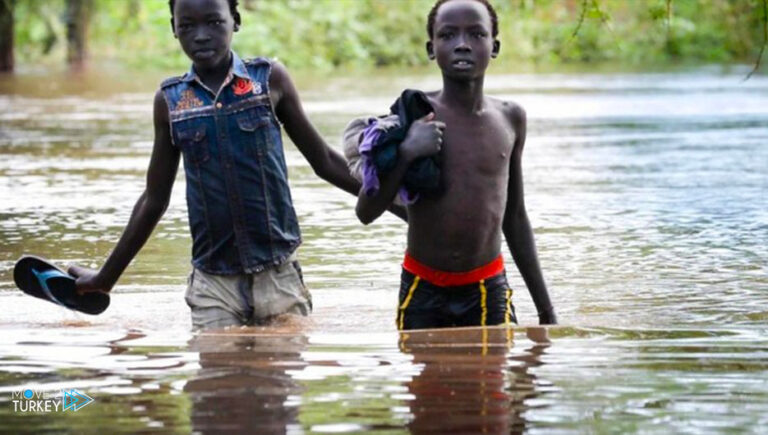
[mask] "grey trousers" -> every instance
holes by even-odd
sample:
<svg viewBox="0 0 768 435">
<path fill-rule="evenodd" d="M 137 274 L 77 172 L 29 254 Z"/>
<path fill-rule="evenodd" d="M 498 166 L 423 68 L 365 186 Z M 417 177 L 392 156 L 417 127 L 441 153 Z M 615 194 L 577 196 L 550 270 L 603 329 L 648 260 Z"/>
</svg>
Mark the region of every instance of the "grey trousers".
<svg viewBox="0 0 768 435">
<path fill-rule="evenodd" d="M 194 268 L 189 277 L 185 300 L 191 311 L 193 330 L 216 329 L 231 326 L 247 326 L 264 324 L 277 315 L 289 313 L 308 316 L 312 309 L 311 295 L 304 284 L 300 266 L 294 253 L 284 264 L 253 274 L 227 275 L 213 275 Z"/>
</svg>

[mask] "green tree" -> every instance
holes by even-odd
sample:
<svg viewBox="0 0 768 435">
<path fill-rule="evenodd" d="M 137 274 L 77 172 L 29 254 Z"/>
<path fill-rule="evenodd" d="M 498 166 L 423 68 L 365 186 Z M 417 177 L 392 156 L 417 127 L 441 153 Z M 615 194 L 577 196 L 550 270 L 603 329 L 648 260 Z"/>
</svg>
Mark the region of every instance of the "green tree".
<svg viewBox="0 0 768 435">
<path fill-rule="evenodd" d="M 493 0 L 499 15 L 502 54 L 498 62 L 507 65 L 611 62 L 631 67 L 670 63 L 749 63 L 759 67 L 766 40 L 766 0 Z M 415 66 L 428 64 L 424 51 L 426 15 L 435 0 L 241 0 L 242 27 L 235 39 L 235 49 L 245 56 L 260 55 L 276 57 L 293 69 L 330 70 L 354 67 Z M 124 63 L 132 67 L 174 69 L 186 68 L 188 62 L 171 35 L 167 1 L 111 0 L 15 0 L 17 62 L 80 62 L 88 52 L 93 60 Z"/>
</svg>

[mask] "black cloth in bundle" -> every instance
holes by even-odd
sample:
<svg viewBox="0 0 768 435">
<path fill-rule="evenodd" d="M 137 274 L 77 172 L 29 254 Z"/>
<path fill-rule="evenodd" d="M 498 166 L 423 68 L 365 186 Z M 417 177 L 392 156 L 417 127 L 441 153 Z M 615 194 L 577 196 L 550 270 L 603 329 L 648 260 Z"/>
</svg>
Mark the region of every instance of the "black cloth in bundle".
<svg viewBox="0 0 768 435">
<path fill-rule="evenodd" d="M 406 89 L 390 108 L 392 114 L 398 115 L 400 126 L 383 132 L 372 150 L 373 163 L 380 174 L 386 174 L 394 168 L 398 157 L 398 150 L 400 145 L 406 137 L 411 123 L 435 111 L 425 94 L 421 91 Z M 441 179 L 441 172 L 438 154 L 421 158 L 413 162 L 406 173 L 403 182 L 404 187 L 412 194 L 422 194 L 437 193 L 442 186 Z"/>
</svg>

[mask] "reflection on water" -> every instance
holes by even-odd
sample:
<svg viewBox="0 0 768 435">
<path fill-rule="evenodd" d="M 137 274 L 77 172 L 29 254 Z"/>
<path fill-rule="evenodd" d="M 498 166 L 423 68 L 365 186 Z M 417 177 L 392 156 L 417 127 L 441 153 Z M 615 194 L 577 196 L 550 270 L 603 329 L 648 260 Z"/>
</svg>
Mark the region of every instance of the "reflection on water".
<svg viewBox="0 0 768 435">
<path fill-rule="evenodd" d="M 486 433 L 490 434 L 614 432 L 671 433 L 759 433 L 768 421 L 768 331 L 745 329 L 655 329 L 559 328 L 548 331 L 534 327 L 526 329 L 480 328 L 416 331 L 405 334 L 329 334 L 282 328 L 247 328 L 189 337 L 98 332 L 10 330 L 0 340 L 0 419 L 4 431 L 19 432 L 31 427 L 51 431 L 135 432 L 154 428 L 172 432 L 221 433 L 227 431 L 267 434 L 334 433 Z M 12 393 L 21 388 L 50 391 L 73 388 L 85 391 L 96 401 L 77 413 L 47 414 L 14 413 Z"/>
<path fill-rule="evenodd" d="M 196 336 L 190 344 L 190 349 L 199 352 L 199 363 L 201 368 L 196 375 L 187 382 L 184 388 L 192 403 L 191 419 L 193 431 L 200 433 L 219 433 L 232 430 L 241 431 L 258 428 L 259 433 L 282 434 L 298 425 L 298 401 L 289 402 L 290 397 L 300 395 L 301 389 L 287 371 L 300 370 L 307 365 L 301 358 L 302 352 L 306 349 L 308 340 L 306 336 L 281 334 L 247 335 L 239 331 L 233 334 L 215 334 Z"/>
<path fill-rule="evenodd" d="M 500 328 L 480 329 L 460 329 L 453 330 L 425 331 L 401 334 L 401 349 L 414 357 L 413 362 L 422 366 L 422 370 L 405 384 L 411 396 L 408 402 L 413 419 L 406 425 L 412 434 L 441 433 L 485 433 L 500 434 L 521 433 L 526 427 L 522 414 L 525 409 L 525 401 L 538 395 L 534 385 L 536 377 L 529 372 L 530 367 L 540 365 L 539 357 L 550 342 L 546 338 L 546 329 L 536 328 L 529 329 L 529 337 L 541 336 L 522 354 L 508 357 L 513 341 L 512 331 Z"/>
<path fill-rule="evenodd" d="M 108 311 L 96 318 L 69 312 L 22 295 L 12 287 L 12 263 L 23 253 L 41 254 L 63 265 L 71 261 L 100 265 L 117 239 L 141 191 L 152 140 L 151 103 L 155 78 L 139 77 L 124 86 L 87 78 L 75 87 L 66 78 L 48 77 L 42 88 L 37 77 L 0 78 L 0 332 L 0 431 L 154 431 L 217 433 L 226 429 L 264 433 L 603 433 L 759 433 L 768 421 L 768 161 L 768 79 L 760 76 L 742 83 L 743 74 L 703 70 L 683 74 L 545 75 L 490 75 L 488 93 L 520 102 L 528 110 L 529 132 L 524 161 L 527 207 L 535 230 L 542 265 L 565 327 L 549 330 L 549 344 L 531 328 L 422 332 L 398 336 L 393 323 L 400 263 L 405 244 L 405 225 L 390 216 L 364 228 L 354 217 L 354 199 L 319 180 L 297 150 L 286 140 L 290 179 L 305 241 L 300 256 L 317 310 L 307 324 L 189 336 L 189 312 L 183 300 L 190 250 L 181 172 L 169 209 L 153 237 L 119 283 Z M 437 75 L 367 76 L 366 81 L 351 77 L 299 82 L 309 115 L 329 142 L 338 145 L 341 130 L 352 115 L 384 111 L 403 87 L 434 89 L 440 85 Z M 78 413 L 24 414 L 13 411 L 13 392 L 32 387 L 52 391 L 77 387 L 96 400 Z M 535 323 L 534 308 L 514 267 L 508 270 L 522 324 Z"/>
</svg>

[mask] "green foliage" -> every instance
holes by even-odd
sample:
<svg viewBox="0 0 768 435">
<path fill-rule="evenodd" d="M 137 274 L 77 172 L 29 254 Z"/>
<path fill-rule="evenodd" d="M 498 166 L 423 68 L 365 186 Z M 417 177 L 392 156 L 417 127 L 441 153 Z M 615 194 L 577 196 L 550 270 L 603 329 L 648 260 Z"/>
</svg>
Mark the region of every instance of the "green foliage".
<svg viewBox="0 0 768 435">
<path fill-rule="evenodd" d="M 611 61 L 643 66 L 649 62 L 754 62 L 762 44 L 762 0 L 495 0 L 499 15 L 502 52 L 499 62 L 509 64 Z M 262 55 L 279 58 L 293 69 L 326 70 L 354 67 L 417 66 L 429 63 L 424 51 L 426 16 L 434 0 L 241 0 L 242 27 L 235 37 L 234 48 L 244 56 Z M 163 0 L 95 0 L 95 9 L 91 18 L 89 48 L 92 58 L 147 68 L 186 68 L 188 63 L 171 32 L 167 2 Z M 16 0 L 16 53 L 21 63 L 42 60 L 50 63 L 63 62 L 66 41 L 63 20 L 66 0 Z"/>
</svg>

